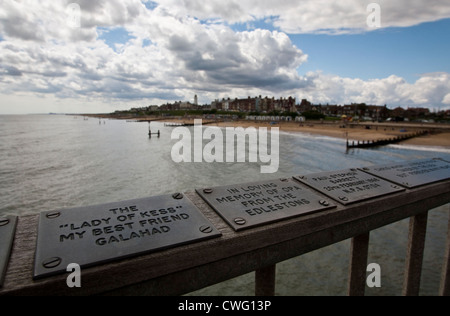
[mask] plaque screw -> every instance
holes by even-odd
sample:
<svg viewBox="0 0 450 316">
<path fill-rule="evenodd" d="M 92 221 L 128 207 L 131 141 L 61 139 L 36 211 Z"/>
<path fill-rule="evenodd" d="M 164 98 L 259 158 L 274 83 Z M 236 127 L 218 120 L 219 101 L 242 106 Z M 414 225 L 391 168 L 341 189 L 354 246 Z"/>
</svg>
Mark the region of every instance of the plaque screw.
<svg viewBox="0 0 450 316">
<path fill-rule="evenodd" d="M 8 220 L 10 219 L 1 219 L 0 222 L 0 227 L 8 225 L 10 221 Z"/>
<path fill-rule="evenodd" d="M 318 202 L 320 203 L 318 204 L 321 204 L 323 206 L 329 206 L 330 205 L 328 201 L 322 200 Z"/>
<path fill-rule="evenodd" d="M 202 191 L 206 194 L 209 194 L 213 193 L 213 189 L 209 188 L 205 189 Z"/>
<path fill-rule="evenodd" d="M 62 214 L 59 212 L 53 212 L 49 213 L 45 216 L 49 219 L 53 219 L 57 218 Z"/>
<path fill-rule="evenodd" d="M 173 194 L 172 198 L 173 196 L 173 198 L 178 200 L 183 199 L 183 194 L 181 193 L 176 193 L 174 194 Z"/>
<path fill-rule="evenodd" d="M 288 179 L 286 178 L 281 178 L 280 181 L 283 182 L 288 182 Z"/>
<path fill-rule="evenodd" d="M 350 200 L 346 197 L 339 197 L 340 200 L 346 202 Z"/>
<path fill-rule="evenodd" d="M 44 268 L 49 269 L 56 268 L 58 266 L 62 263 L 62 259 L 58 257 L 54 257 L 49 259 L 48 259 L 43 262 L 42 264 Z"/>
<path fill-rule="evenodd" d="M 238 218 L 234 219 L 235 224 L 240 225 L 238 226 L 242 226 L 246 224 L 247 223 L 245 219 L 241 218 Z"/>
<path fill-rule="evenodd" d="M 201 226 L 200 228 L 200 232 L 207 234 L 209 234 L 213 232 L 213 230 L 211 226 Z"/>
</svg>

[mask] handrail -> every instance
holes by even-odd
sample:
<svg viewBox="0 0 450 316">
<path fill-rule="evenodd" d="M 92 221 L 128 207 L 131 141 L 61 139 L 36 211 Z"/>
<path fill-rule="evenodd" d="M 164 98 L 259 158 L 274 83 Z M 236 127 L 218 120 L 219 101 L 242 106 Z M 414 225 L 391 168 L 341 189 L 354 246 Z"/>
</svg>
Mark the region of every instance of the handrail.
<svg viewBox="0 0 450 316">
<path fill-rule="evenodd" d="M 66 282 L 67 275 L 61 275 L 38 280 L 32 278 L 39 215 L 19 216 L 14 243 L 3 288 L 0 288 L 0 295 L 87 295 L 110 294 L 119 295 L 134 294 L 157 295 L 181 295 L 252 272 L 256 270 L 256 295 L 273 295 L 275 291 L 275 265 L 288 259 L 352 238 L 351 266 L 348 295 L 363 295 L 365 287 L 365 273 L 367 265 L 367 250 L 371 231 L 407 218 L 412 218 L 404 289 L 403 295 L 417 295 L 419 290 L 424 235 L 428 210 L 450 203 L 450 179 L 441 182 L 346 206 L 340 205 L 336 208 L 322 212 L 294 218 L 236 233 L 195 191 L 185 194 L 222 234 L 222 237 L 94 267 L 82 270 L 82 288 L 68 288 Z M 449 269 L 450 233 L 440 293 L 445 296 L 449 294 Z"/>
</svg>

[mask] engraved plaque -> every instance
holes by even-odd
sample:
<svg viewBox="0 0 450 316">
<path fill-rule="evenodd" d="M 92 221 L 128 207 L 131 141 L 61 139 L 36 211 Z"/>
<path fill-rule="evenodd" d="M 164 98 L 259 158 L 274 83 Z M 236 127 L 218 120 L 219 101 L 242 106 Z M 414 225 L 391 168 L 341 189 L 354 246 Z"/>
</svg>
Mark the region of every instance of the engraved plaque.
<svg viewBox="0 0 450 316">
<path fill-rule="evenodd" d="M 412 188 L 445 180 L 450 179 L 450 163 L 446 161 L 437 159 L 428 159 L 394 164 L 382 166 L 374 166 L 361 169 L 366 172 L 398 184 L 411 189 Z"/>
<path fill-rule="evenodd" d="M 2 287 L 4 280 L 8 264 L 13 243 L 14 239 L 17 222 L 17 216 L 8 216 L 6 217 L 0 217 L 0 287 Z"/>
<path fill-rule="evenodd" d="M 212 225 L 184 194 L 176 194 L 172 196 L 163 196 L 75 209 L 42 213 L 40 216 L 34 273 L 35 279 L 65 272 L 68 265 L 73 263 L 86 267 L 105 263 L 120 259 L 127 258 L 199 241 L 221 236 L 220 232 Z"/>
<path fill-rule="evenodd" d="M 297 180 L 308 185 L 344 205 L 347 205 L 390 194 L 400 192 L 406 190 L 384 180 L 355 169 L 339 171 L 319 173 L 305 176 L 301 176 L 293 177 Z"/>
<path fill-rule="evenodd" d="M 298 216 L 330 209 L 337 207 L 332 203 L 318 196 L 308 189 L 289 179 L 280 179 L 272 181 L 265 181 L 245 184 L 220 187 L 209 189 L 197 190 L 198 194 L 236 231 L 239 231 L 262 225 L 271 223 Z"/>
</svg>

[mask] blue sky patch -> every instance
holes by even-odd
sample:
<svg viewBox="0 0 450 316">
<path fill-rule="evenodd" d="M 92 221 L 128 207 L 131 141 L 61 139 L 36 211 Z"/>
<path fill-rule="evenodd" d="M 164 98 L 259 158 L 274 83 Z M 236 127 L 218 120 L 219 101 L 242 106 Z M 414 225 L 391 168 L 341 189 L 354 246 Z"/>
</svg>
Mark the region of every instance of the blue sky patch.
<svg viewBox="0 0 450 316">
<path fill-rule="evenodd" d="M 233 30 L 238 32 L 251 31 L 257 29 L 263 29 L 271 31 L 279 31 L 279 29 L 274 26 L 274 23 L 278 17 L 272 16 L 271 17 L 267 17 L 265 18 L 243 23 L 237 23 L 229 26 L 233 29 Z"/>
<path fill-rule="evenodd" d="M 143 42 L 142 46 L 144 47 L 144 48 L 152 45 L 152 41 L 148 39 L 144 39 Z"/>
<path fill-rule="evenodd" d="M 410 83 L 414 83 L 422 73 L 443 71 L 450 72 L 450 64 L 447 59 L 450 54 L 450 41 L 442 40 L 442 33 L 450 33 L 450 18 L 436 22 L 426 23 L 406 28 L 388 28 L 359 34 L 345 35 L 327 35 L 309 34 L 289 35 L 293 43 L 309 56 L 308 61 L 299 68 L 299 73 L 303 75 L 310 71 L 322 70 L 326 73 L 351 78 L 359 78 L 366 80 L 381 78 L 386 78 L 392 75 L 396 75 L 402 77 Z"/>
<path fill-rule="evenodd" d="M 157 6 L 158 8 L 158 3 L 151 1 L 146 1 L 148 2 L 144 2 L 145 7 L 150 10 L 154 10 Z"/>
<path fill-rule="evenodd" d="M 102 40 L 110 47 L 115 51 L 116 51 L 116 44 L 125 44 L 135 37 L 131 35 L 130 34 L 125 28 L 121 27 L 117 28 L 99 28 L 98 30 L 100 34 L 98 39 Z"/>
</svg>

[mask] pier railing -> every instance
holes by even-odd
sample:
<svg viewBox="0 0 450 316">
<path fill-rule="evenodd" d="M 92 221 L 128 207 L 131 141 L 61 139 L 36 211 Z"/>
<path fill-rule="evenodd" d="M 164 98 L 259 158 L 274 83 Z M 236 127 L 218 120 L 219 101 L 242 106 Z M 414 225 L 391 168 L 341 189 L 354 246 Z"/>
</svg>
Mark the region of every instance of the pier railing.
<svg viewBox="0 0 450 316">
<path fill-rule="evenodd" d="M 233 229 L 195 192 L 185 194 L 205 216 L 222 233 L 221 237 L 93 267 L 82 270 L 82 288 L 68 288 L 66 281 L 67 275 L 59 275 L 38 280 L 32 279 L 36 244 L 37 242 L 39 214 L 19 217 L 12 251 L 4 283 L 0 295 L 95 295 L 102 294 L 125 295 L 180 295 L 210 286 L 256 270 L 256 296 L 270 296 L 275 294 L 276 264 L 286 260 L 352 238 L 350 258 L 348 295 L 364 295 L 366 286 L 367 257 L 371 231 L 411 217 L 409 243 L 404 274 L 403 295 L 419 295 L 428 211 L 450 203 L 450 180 L 441 182 L 346 206 L 340 205 L 333 209 L 237 232 Z M 440 294 L 450 295 L 450 238 L 449 234 Z"/>
</svg>

